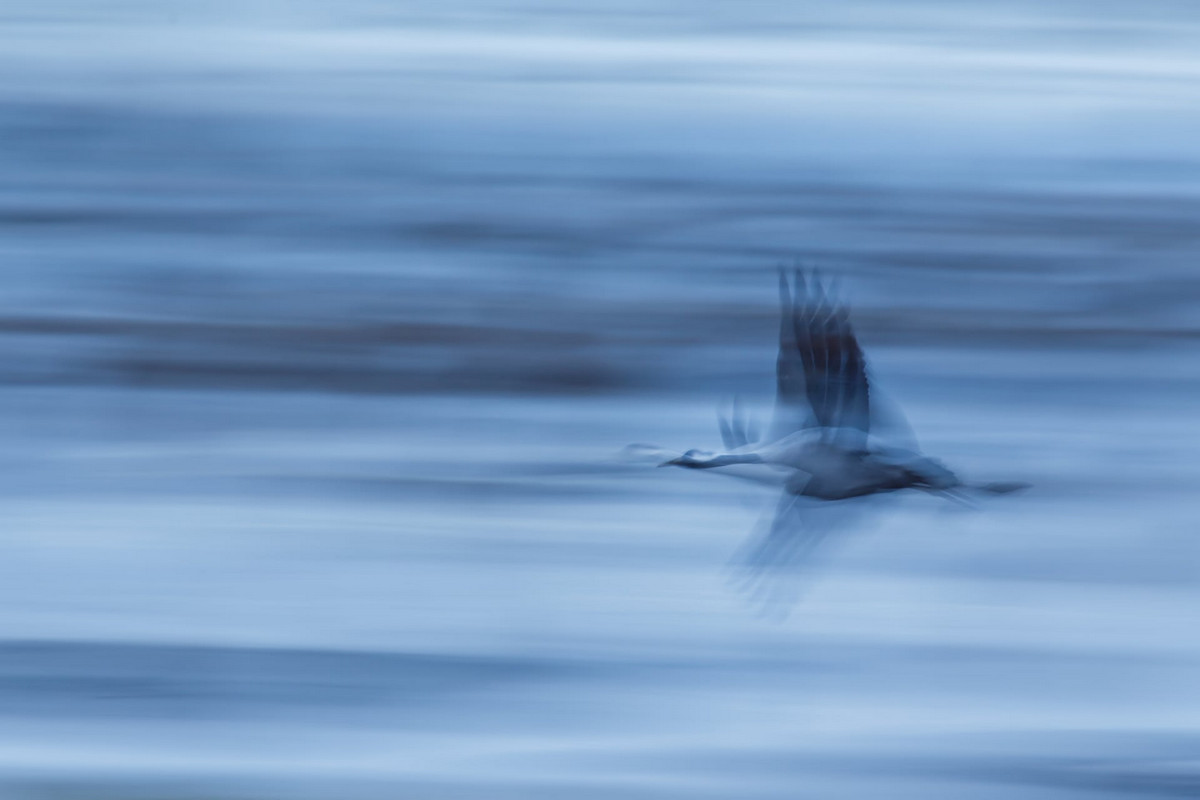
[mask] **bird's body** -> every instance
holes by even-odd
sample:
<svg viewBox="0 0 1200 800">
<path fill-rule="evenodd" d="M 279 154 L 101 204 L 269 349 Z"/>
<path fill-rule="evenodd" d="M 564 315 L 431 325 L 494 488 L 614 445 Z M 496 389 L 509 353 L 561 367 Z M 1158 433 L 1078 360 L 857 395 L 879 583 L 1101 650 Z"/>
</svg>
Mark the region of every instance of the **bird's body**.
<svg viewBox="0 0 1200 800">
<path fill-rule="evenodd" d="M 918 452 L 892 447 L 865 449 L 849 449 L 839 444 L 837 438 L 819 430 L 803 430 L 774 441 L 759 442 L 742 446 L 725 453 L 703 453 L 693 450 L 663 464 L 698 469 L 711 469 L 746 464 L 759 464 L 789 472 L 783 486 L 789 493 L 828 500 L 834 500 L 911 488 L 945 491 L 960 485 L 958 478 L 938 462 Z"/>
</svg>

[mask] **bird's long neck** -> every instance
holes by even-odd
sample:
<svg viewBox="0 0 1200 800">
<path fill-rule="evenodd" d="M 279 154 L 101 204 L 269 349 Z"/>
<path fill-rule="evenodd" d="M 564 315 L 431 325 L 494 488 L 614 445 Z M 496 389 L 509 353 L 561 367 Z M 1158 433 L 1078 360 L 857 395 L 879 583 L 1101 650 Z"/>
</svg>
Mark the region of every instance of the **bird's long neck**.
<svg viewBox="0 0 1200 800">
<path fill-rule="evenodd" d="M 722 467 L 743 464 L 763 464 L 763 458 L 757 454 L 719 454 L 707 459 L 689 459 L 680 461 L 680 466 L 697 469 L 704 469 Z"/>
</svg>

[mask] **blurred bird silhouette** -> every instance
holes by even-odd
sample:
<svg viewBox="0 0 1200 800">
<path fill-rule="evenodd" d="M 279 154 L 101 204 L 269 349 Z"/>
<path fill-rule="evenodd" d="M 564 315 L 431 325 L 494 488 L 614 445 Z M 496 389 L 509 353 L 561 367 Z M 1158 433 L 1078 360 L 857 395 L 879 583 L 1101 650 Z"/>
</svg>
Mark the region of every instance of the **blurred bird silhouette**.
<svg viewBox="0 0 1200 800">
<path fill-rule="evenodd" d="M 764 588 L 764 577 L 799 565 L 832 529 L 845 522 L 845 514 L 814 513 L 815 506 L 910 488 L 965 503 L 967 491 L 1002 494 L 1025 487 L 1020 483 L 967 484 L 940 462 L 922 453 L 902 413 L 870 386 L 864 357 L 849 320 L 848 310 L 815 274 L 794 270 L 790 279 L 782 270 L 779 277 L 781 314 L 775 411 L 771 426 L 761 439 L 735 400 L 730 413 L 717 415 L 724 452 L 689 450 L 658 465 L 721 470 L 749 465 L 770 468 L 784 487 L 770 525 L 751 539 L 737 559 L 748 589 Z"/>
</svg>

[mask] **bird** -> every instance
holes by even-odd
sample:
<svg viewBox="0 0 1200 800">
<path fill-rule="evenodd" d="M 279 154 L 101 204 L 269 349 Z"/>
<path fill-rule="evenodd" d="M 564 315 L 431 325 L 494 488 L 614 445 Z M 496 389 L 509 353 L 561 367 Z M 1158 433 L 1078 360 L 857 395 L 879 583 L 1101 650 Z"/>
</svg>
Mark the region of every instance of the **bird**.
<svg viewBox="0 0 1200 800">
<path fill-rule="evenodd" d="M 772 470 L 782 490 L 772 521 L 761 536 L 752 539 L 738 558 L 751 584 L 760 583 L 765 575 L 787 570 L 808 558 L 830 531 L 830 525 L 805 524 L 814 507 L 914 489 L 965 504 L 968 491 L 1002 495 L 1025 487 L 1024 482 L 968 484 L 940 461 L 922 452 L 902 413 L 870 382 L 865 357 L 850 321 L 849 310 L 816 271 L 797 269 L 779 271 L 780 323 L 773 422 L 761 438 L 753 424 L 742 415 L 736 399 L 729 414 L 718 413 L 718 426 L 725 450 L 714 452 L 694 448 L 661 462 L 658 466 L 724 471 L 749 465 Z"/>
</svg>

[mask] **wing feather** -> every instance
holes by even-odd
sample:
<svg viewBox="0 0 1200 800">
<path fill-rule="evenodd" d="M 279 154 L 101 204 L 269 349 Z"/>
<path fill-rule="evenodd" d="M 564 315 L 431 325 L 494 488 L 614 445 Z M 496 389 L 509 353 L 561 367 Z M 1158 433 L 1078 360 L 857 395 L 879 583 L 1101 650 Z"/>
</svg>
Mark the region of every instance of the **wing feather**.
<svg viewBox="0 0 1200 800">
<path fill-rule="evenodd" d="M 773 517 L 747 538 L 730 562 L 733 582 L 757 606 L 766 613 L 774 616 L 785 615 L 820 561 L 820 551 L 841 534 L 846 533 L 865 506 L 861 501 L 847 500 L 832 502 L 816 501 L 784 491 L 779 498 Z"/>
<path fill-rule="evenodd" d="M 777 360 L 777 389 L 776 418 L 772 433 L 777 438 L 805 428 L 817 427 L 842 431 L 841 435 L 861 440 L 857 445 L 864 445 L 870 425 L 869 388 L 865 360 L 850 322 L 848 309 L 833 298 L 818 275 L 794 269 L 790 283 L 786 273 L 780 271 L 780 294 L 781 316 L 779 354 Z"/>
</svg>

